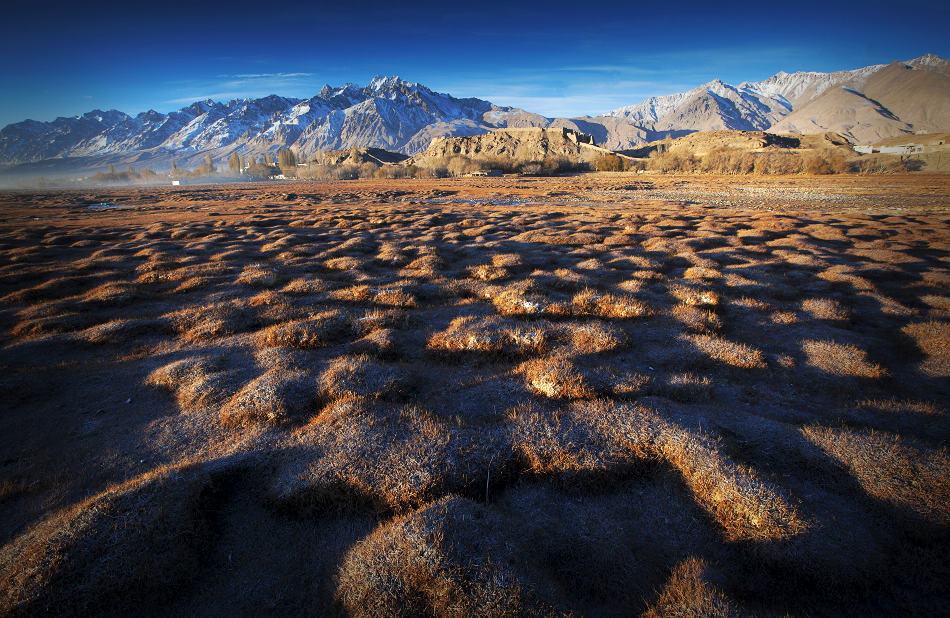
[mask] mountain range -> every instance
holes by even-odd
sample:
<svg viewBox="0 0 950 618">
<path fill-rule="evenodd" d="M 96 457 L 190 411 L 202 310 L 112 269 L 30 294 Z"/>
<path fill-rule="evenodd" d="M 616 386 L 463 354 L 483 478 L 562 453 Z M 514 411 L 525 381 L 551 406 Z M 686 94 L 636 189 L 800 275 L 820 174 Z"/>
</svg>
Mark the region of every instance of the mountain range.
<svg viewBox="0 0 950 618">
<path fill-rule="evenodd" d="M 109 164 L 137 164 L 166 169 L 172 159 L 189 166 L 210 154 L 216 160 L 225 160 L 233 151 L 253 155 L 291 147 L 304 157 L 315 151 L 371 146 L 413 155 L 425 149 L 434 137 L 474 135 L 500 128 L 539 127 L 567 127 L 592 135 L 598 144 L 618 151 L 670 135 L 677 136 L 699 131 L 731 129 L 794 133 L 838 132 L 857 145 L 904 134 L 950 130 L 950 61 L 929 54 L 913 60 L 827 73 L 809 72 L 779 73 L 760 82 L 743 82 L 735 86 L 716 80 L 685 92 L 656 97 L 594 117 L 550 118 L 475 98 L 460 99 L 396 77 L 376 77 L 365 88 L 350 83 L 339 87 L 324 86 L 313 98 L 301 99 L 273 95 L 257 99 L 236 99 L 225 103 L 205 100 L 166 114 L 151 110 L 132 116 L 115 110 L 90 112 L 49 122 L 26 120 L 0 129 L 0 166 L 20 170 L 59 171 L 100 168 Z"/>
</svg>

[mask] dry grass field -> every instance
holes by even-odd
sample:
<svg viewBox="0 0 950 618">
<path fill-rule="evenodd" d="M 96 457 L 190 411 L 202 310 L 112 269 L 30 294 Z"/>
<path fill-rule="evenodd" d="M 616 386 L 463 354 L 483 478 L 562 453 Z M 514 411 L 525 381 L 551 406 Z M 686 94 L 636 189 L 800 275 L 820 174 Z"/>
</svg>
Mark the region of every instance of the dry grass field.
<svg viewBox="0 0 950 618">
<path fill-rule="evenodd" d="M 485 615 L 681 616 L 947 613 L 950 591 L 950 186 L 945 176 L 735 177 L 592 174 L 565 178 L 412 179 L 8 193 L 0 195 L 0 608 L 4 615 L 140 614 Z"/>
</svg>

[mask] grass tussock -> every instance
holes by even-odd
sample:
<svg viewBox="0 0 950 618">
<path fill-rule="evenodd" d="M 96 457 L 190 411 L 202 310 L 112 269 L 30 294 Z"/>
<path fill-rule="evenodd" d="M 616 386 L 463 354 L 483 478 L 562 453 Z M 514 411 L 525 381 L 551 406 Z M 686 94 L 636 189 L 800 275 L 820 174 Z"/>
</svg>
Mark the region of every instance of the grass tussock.
<svg viewBox="0 0 950 618">
<path fill-rule="evenodd" d="M 572 351 L 579 354 L 591 354 L 618 350 L 629 344 L 629 337 L 625 332 L 609 324 L 603 324 L 595 322 L 576 324 L 567 324 L 563 327 L 566 329 Z"/>
<path fill-rule="evenodd" d="M 248 330 L 262 323 L 261 312 L 244 301 L 224 301 L 202 306 L 185 309 L 171 314 L 167 316 L 175 327 L 187 341 L 207 341 L 229 336 Z"/>
<path fill-rule="evenodd" d="M 293 514 L 318 514 L 329 510 L 350 511 L 368 508 L 385 515 L 405 513 L 447 493 L 463 491 L 480 482 L 467 471 L 484 470 L 490 459 L 486 450 L 477 449 L 425 409 L 349 396 L 330 402 L 311 423 L 297 431 L 296 439 L 303 447 L 318 449 L 322 457 L 292 460 L 276 476 L 272 488 L 273 498 L 279 507 Z M 495 463 L 501 468 L 506 463 L 501 459 Z"/>
<path fill-rule="evenodd" d="M 534 294 L 526 294 L 520 290 L 514 289 L 507 289 L 492 297 L 492 302 L 499 314 L 503 316 L 528 317 L 541 315 L 546 309 L 548 304 L 545 298 Z"/>
<path fill-rule="evenodd" d="M 320 348 L 345 339 L 350 333 L 350 324 L 345 314 L 339 310 L 328 310 L 305 319 L 273 325 L 259 332 L 255 338 L 259 346 L 278 346 L 298 348 Z"/>
<path fill-rule="evenodd" d="M 787 539 L 799 534 L 807 528 L 807 524 L 781 493 L 758 477 L 753 470 L 733 461 L 724 455 L 713 440 L 703 434 L 688 430 L 664 418 L 651 409 L 635 404 L 616 405 L 601 401 L 575 404 L 574 414 L 604 438 L 613 449 L 640 459 L 664 461 L 680 472 L 686 484 L 699 504 L 705 508 L 721 527 L 726 538 L 733 540 Z"/>
<path fill-rule="evenodd" d="M 338 576 L 338 600 L 347 612 L 355 616 L 377 617 L 399 615 L 425 615 L 439 617 L 471 615 L 490 616 L 514 616 L 544 613 L 544 608 L 535 601 L 511 566 L 510 551 L 499 532 L 504 526 L 503 520 L 486 507 L 460 497 L 446 497 L 416 512 L 386 523 L 352 549 L 343 560 Z"/>
<path fill-rule="evenodd" d="M 236 388 L 233 376 L 225 369 L 223 359 L 201 356 L 196 356 L 178 360 L 156 369 L 146 377 L 146 384 L 163 388 L 173 393 L 182 409 L 191 410 L 209 408 L 224 404 Z"/>
<path fill-rule="evenodd" d="M 812 318 L 820 320 L 833 320 L 842 321 L 849 320 L 851 316 L 850 312 L 837 301 L 832 299 L 824 298 L 805 299 L 802 303 L 802 310 L 812 316 Z"/>
<path fill-rule="evenodd" d="M 256 287 L 273 287 L 278 283 L 279 279 L 277 272 L 272 268 L 260 263 L 255 263 L 245 267 L 236 280 L 235 283 Z"/>
<path fill-rule="evenodd" d="M 310 373 L 305 371 L 290 371 L 274 368 L 248 383 L 225 404 L 220 413 L 221 421 L 226 425 L 232 426 L 256 423 L 279 424 L 312 414 L 317 392 L 315 381 Z"/>
<path fill-rule="evenodd" d="M 533 391 L 545 397 L 552 399 L 563 399 L 590 398 L 595 396 L 596 392 L 591 383 L 590 379 L 572 359 L 566 356 L 549 356 L 544 358 L 533 360 L 526 363 L 523 369 L 527 385 Z"/>
<path fill-rule="evenodd" d="M 571 303 L 573 314 L 611 319 L 626 319 L 643 317 L 651 315 L 652 311 L 650 307 L 633 296 L 604 293 L 599 293 L 593 290 L 584 290 L 573 297 Z"/>
<path fill-rule="evenodd" d="M 492 281 L 501 281 L 510 278 L 510 272 L 507 268 L 496 266 L 492 264 L 482 264 L 470 268 L 471 277 L 478 280 L 487 282 Z"/>
<path fill-rule="evenodd" d="M 933 320 L 926 322 L 920 322 L 907 325 L 902 329 L 903 333 L 910 337 L 918 347 L 927 357 L 920 365 L 920 369 L 924 374 L 934 377 L 950 377 L 950 322 Z"/>
<path fill-rule="evenodd" d="M 659 389 L 659 393 L 675 401 L 688 402 L 700 402 L 712 398 L 713 392 L 712 380 L 707 376 L 687 372 L 671 374 Z"/>
<path fill-rule="evenodd" d="M 391 328 L 379 328 L 371 331 L 359 339 L 352 342 L 349 349 L 353 354 L 362 355 L 368 355 L 382 359 L 391 360 L 397 357 L 402 351 L 402 346 L 400 344 L 398 331 Z"/>
<path fill-rule="evenodd" d="M 321 396 L 328 400 L 360 398 L 367 400 L 386 398 L 402 398 L 408 395 L 413 385 L 413 377 L 401 367 L 381 364 L 367 355 L 339 356 L 332 361 L 319 379 L 319 387 Z"/>
<path fill-rule="evenodd" d="M 719 295 L 716 291 L 708 289 L 698 288 L 682 285 L 674 285 L 669 288 L 669 293 L 686 306 L 707 307 L 714 307 L 719 305 L 720 301 Z"/>
<path fill-rule="evenodd" d="M 878 379 L 888 376 L 888 371 L 879 365 L 866 360 L 867 352 L 851 344 L 841 344 L 833 341 L 813 340 L 807 340 L 802 343 L 802 349 L 806 356 L 808 364 L 832 376 Z"/>
<path fill-rule="evenodd" d="M 328 291 L 328 286 L 326 282 L 320 279 L 304 278 L 301 277 L 290 280 L 281 290 L 282 293 L 293 295 L 308 295 L 322 293 Z"/>
<path fill-rule="evenodd" d="M 745 614 L 711 581 L 709 565 L 700 559 L 690 558 L 677 565 L 671 573 L 667 582 L 656 601 L 642 614 L 642 618 L 661 618 L 671 616 L 686 618 L 737 618 Z"/>
<path fill-rule="evenodd" d="M 532 324 L 529 328 L 499 317 L 478 318 L 470 316 L 454 319 L 446 330 L 433 334 L 428 340 L 427 349 L 452 354 L 466 353 L 470 352 L 488 354 L 506 358 L 541 355 L 548 350 L 551 337 L 549 327 L 541 323 Z"/>
<path fill-rule="evenodd" d="M 912 519 L 916 518 L 944 527 L 950 524 L 950 453 L 944 448 L 937 449 L 902 440 L 899 436 L 879 431 L 859 431 L 810 425 L 800 430 L 805 437 L 845 467 L 869 495 L 905 511 Z"/>
<path fill-rule="evenodd" d="M 765 369 L 767 365 L 764 354 L 758 349 L 750 345 L 734 342 L 720 337 L 708 335 L 682 335 L 681 339 L 691 344 L 697 350 L 711 359 L 717 360 L 737 368 L 746 369 Z"/>
<path fill-rule="evenodd" d="M 593 475 L 607 473 L 610 462 L 605 459 L 605 454 L 583 435 L 583 429 L 577 426 L 569 416 L 551 412 L 534 404 L 525 404 L 509 409 L 506 413 L 506 419 L 511 433 L 512 449 L 518 456 L 524 468 L 533 474 L 541 476 L 557 475 L 563 483 L 580 486 Z"/>
<path fill-rule="evenodd" d="M 722 329 L 722 322 L 718 315 L 712 311 L 689 305 L 676 305 L 671 312 L 672 316 L 691 331 L 703 334 L 709 334 L 717 332 Z"/>
<path fill-rule="evenodd" d="M 172 589 L 186 585 L 200 567 L 202 555 L 213 534 L 211 515 L 217 499 L 214 489 L 223 473 L 197 467 L 188 468 L 161 467 L 135 479 L 109 489 L 70 508 L 52 515 L 0 549 L 0 611 L 6 615 L 34 615 L 60 613 L 91 614 L 138 611 L 143 603 L 161 603 Z"/>
<path fill-rule="evenodd" d="M 91 327 L 80 332 L 79 337 L 83 340 L 95 344 L 124 344 L 151 337 L 166 335 L 172 330 L 168 321 L 160 319 L 119 319 Z"/>
</svg>

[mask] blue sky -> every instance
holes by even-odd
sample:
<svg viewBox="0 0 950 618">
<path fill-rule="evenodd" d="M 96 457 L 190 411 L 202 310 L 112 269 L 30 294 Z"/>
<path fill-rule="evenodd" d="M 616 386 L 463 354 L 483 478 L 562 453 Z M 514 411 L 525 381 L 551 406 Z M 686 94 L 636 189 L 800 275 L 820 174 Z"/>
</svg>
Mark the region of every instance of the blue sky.
<svg viewBox="0 0 950 618">
<path fill-rule="evenodd" d="M 905 1 L 759 3 L 671 2 L 483 2 L 460 5 L 448 2 L 366 2 L 339 0 L 331 4 L 254 2 L 187 3 L 176 0 L 139 3 L 132 0 L 116 7 L 39 0 L 6 10 L 0 23 L 0 126 L 28 118 L 47 120 L 95 109 L 117 109 L 132 114 L 151 109 L 166 112 L 203 98 L 224 99 L 272 94 L 301 97 L 313 96 L 323 84 L 366 83 L 376 74 L 396 75 L 457 96 L 473 96 L 551 116 L 594 115 L 653 96 L 689 89 L 717 77 L 731 83 L 762 79 L 781 70 L 829 71 L 913 58 L 928 52 L 950 57 L 950 3 Z"/>
</svg>

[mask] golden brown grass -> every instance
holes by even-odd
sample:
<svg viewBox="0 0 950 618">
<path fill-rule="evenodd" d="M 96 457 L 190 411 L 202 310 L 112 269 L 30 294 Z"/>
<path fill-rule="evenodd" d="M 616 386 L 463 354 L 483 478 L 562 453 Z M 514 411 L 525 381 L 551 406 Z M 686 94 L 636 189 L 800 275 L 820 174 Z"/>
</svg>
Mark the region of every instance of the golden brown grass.
<svg viewBox="0 0 950 618">
<path fill-rule="evenodd" d="M 587 398 L 595 396 L 595 391 L 591 385 L 589 379 L 569 357 L 563 356 L 551 356 L 527 362 L 523 368 L 527 385 L 534 391 L 548 398 L 554 399 L 569 398 Z"/>
<path fill-rule="evenodd" d="M 290 421 L 313 413 L 313 405 L 317 397 L 316 383 L 312 375 L 304 371 L 288 371 L 278 368 L 274 368 L 248 383 L 222 407 L 220 415 L 222 422 L 228 425 L 238 425 L 259 422 L 274 424 Z"/>
<path fill-rule="evenodd" d="M 594 290 L 584 290 L 573 297 L 571 302 L 574 315 L 581 315 L 612 319 L 623 319 L 636 318 L 650 315 L 652 311 L 648 305 L 634 297 L 629 295 L 621 295 L 606 293 L 599 293 Z"/>
<path fill-rule="evenodd" d="M 382 526 L 350 551 L 340 568 L 338 596 L 342 606 L 353 616 L 426 615 L 440 617 L 469 615 L 502 616 L 536 615 L 543 611 L 521 584 L 516 574 L 505 565 L 506 547 L 495 539 L 503 522 L 487 508 L 462 498 L 447 497 L 417 512 L 394 520 Z"/>
<path fill-rule="evenodd" d="M 950 377 L 950 322 L 931 320 L 932 321 L 909 324 L 903 328 L 903 332 L 913 339 L 915 343 L 927 357 L 920 365 L 921 371 L 928 375 L 935 377 Z"/>
<path fill-rule="evenodd" d="M 235 282 L 250 286 L 259 287 L 271 287 L 277 284 L 278 280 L 278 276 L 275 270 L 263 264 L 257 263 L 245 267 Z"/>
<path fill-rule="evenodd" d="M 339 310 L 329 310 L 305 319 L 273 325 L 259 332 L 256 337 L 260 346 L 281 346 L 301 348 L 316 348 L 325 346 L 347 337 L 350 332 L 350 325 L 344 313 Z"/>
<path fill-rule="evenodd" d="M 851 344 L 841 344 L 833 341 L 807 340 L 802 343 L 802 349 L 806 355 L 808 364 L 828 374 L 836 376 L 878 379 L 889 375 L 886 370 L 875 363 L 869 362 L 866 358 L 867 352 Z"/>
<path fill-rule="evenodd" d="M 184 585 L 200 565 L 203 546 L 212 536 L 210 514 L 216 501 L 211 489 L 221 473 L 200 468 L 163 466 L 52 515 L 0 550 L 0 611 L 8 615 L 30 615 L 67 612 L 80 614 L 136 611 L 140 603 L 159 602 L 166 597 L 169 588 Z"/>
<path fill-rule="evenodd" d="M 250 606 L 281 614 L 428 615 L 683 615 L 938 614 L 947 590 L 950 455 L 948 277 L 943 266 L 950 244 L 941 203 L 950 193 L 932 177 L 803 179 L 723 178 L 619 174 L 557 178 L 397 179 L 300 184 L 290 189 L 269 185 L 108 191 L 150 205 L 142 211 L 87 213 L 81 209 L 96 191 L 6 194 L 0 238 L 0 397 L 6 405 L 0 435 L 0 611 L 17 615 L 129 613 L 240 613 Z M 517 208 L 464 200 L 517 201 Z"/>
<path fill-rule="evenodd" d="M 691 344 L 700 352 L 712 359 L 723 362 L 734 367 L 745 369 L 761 369 L 767 366 L 765 357 L 761 351 L 749 345 L 735 342 L 719 337 L 708 335 L 682 335 L 681 339 Z"/>
<path fill-rule="evenodd" d="M 682 303 L 688 306 L 699 306 L 714 307 L 719 305 L 720 299 L 719 294 L 713 290 L 700 288 L 691 287 L 683 285 L 674 285 L 669 288 L 670 293 Z"/>
<path fill-rule="evenodd" d="M 837 301 L 832 299 L 824 298 L 805 299 L 802 303 L 802 310 L 810 315 L 815 319 L 824 320 L 846 320 L 850 319 L 850 312 Z"/>
<path fill-rule="evenodd" d="M 899 436 L 878 431 L 865 432 L 810 425 L 801 429 L 805 437 L 847 468 L 865 491 L 871 496 L 910 512 L 913 516 L 944 527 L 950 522 L 950 453 L 944 448 L 937 449 L 902 440 Z"/>
<path fill-rule="evenodd" d="M 329 400 L 345 398 L 359 398 L 371 400 L 381 398 L 403 397 L 407 395 L 412 386 L 412 377 L 402 367 L 382 365 L 367 355 L 336 357 L 319 378 L 320 395 Z"/>
<path fill-rule="evenodd" d="M 547 351 L 551 337 L 550 328 L 542 323 L 523 325 L 497 317 L 479 318 L 469 316 L 454 319 L 445 331 L 435 333 L 430 337 L 427 345 L 428 349 L 454 354 L 469 352 L 484 353 L 508 357 L 539 355 Z"/>
<path fill-rule="evenodd" d="M 684 429 L 648 408 L 638 405 L 615 405 L 609 402 L 595 401 L 575 405 L 573 412 L 618 451 L 640 459 L 664 461 L 680 472 L 698 503 L 704 507 L 719 524 L 727 537 L 734 540 L 749 539 L 786 539 L 802 533 L 809 526 L 780 492 L 757 477 L 754 471 L 727 458 L 713 441 L 703 434 Z"/>
<path fill-rule="evenodd" d="M 744 615 L 717 587 L 708 580 L 709 566 L 699 559 L 691 558 L 676 566 L 656 601 L 641 616 L 645 618 L 660 618 L 670 616 L 686 618 L 729 618 Z"/>
<path fill-rule="evenodd" d="M 197 357 L 189 357 L 171 363 L 155 370 L 146 379 L 147 384 L 162 387 L 174 393 L 180 406 L 185 409 L 205 408 L 220 404 L 227 400 L 232 383 L 231 378 L 223 368 L 224 364 L 221 358 Z"/>
<path fill-rule="evenodd" d="M 700 333 L 711 333 L 716 332 L 722 329 L 722 322 L 717 314 L 709 310 L 704 310 L 694 306 L 686 305 L 677 305 L 671 312 L 672 316 L 683 324 L 687 328 L 692 331 Z"/>
</svg>

